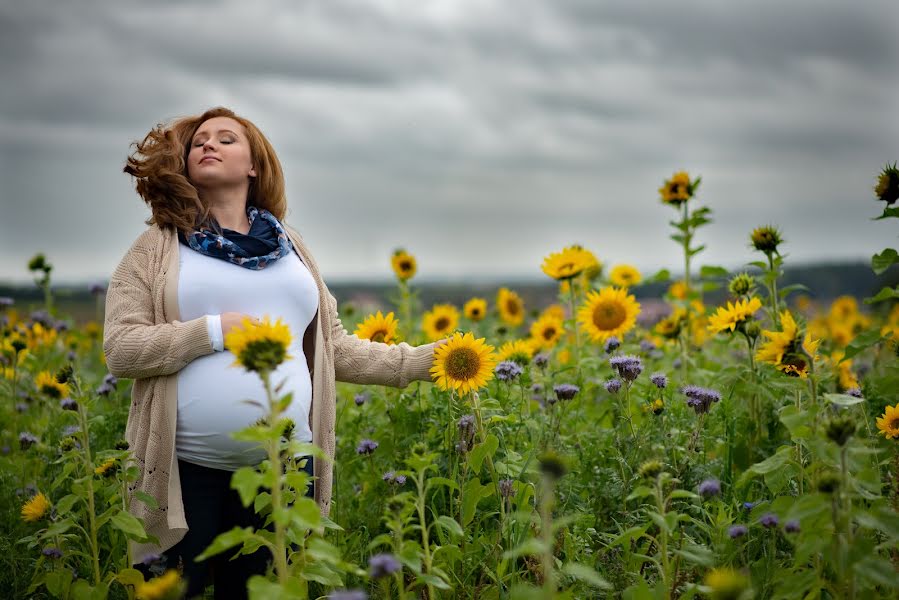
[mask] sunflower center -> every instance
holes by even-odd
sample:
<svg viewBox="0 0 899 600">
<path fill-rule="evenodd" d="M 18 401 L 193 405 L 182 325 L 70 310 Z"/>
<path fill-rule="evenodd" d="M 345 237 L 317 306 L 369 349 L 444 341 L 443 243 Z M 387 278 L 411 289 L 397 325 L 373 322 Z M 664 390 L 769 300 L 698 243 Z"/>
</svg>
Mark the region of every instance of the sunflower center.
<svg viewBox="0 0 899 600">
<path fill-rule="evenodd" d="M 436 330 L 441 331 L 447 329 L 450 323 L 449 319 L 446 317 L 439 317 L 435 322 L 434 326 Z"/>
<path fill-rule="evenodd" d="M 547 327 L 549 328 L 544 329 L 543 334 L 544 339 L 546 340 L 550 340 L 554 337 L 556 333 L 556 329 L 551 327 Z"/>
<path fill-rule="evenodd" d="M 478 354 L 470 348 L 459 348 L 450 352 L 445 360 L 445 370 L 448 376 L 456 380 L 464 381 L 472 379 L 476 376 L 480 368 L 480 358 Z"/>
<path fill-rule="evenodd" d="M 888 428 L 894 430 L 899 430 L 899 416 L 898 416 L 892 420 L 888 423 Z"/>
<path fill-rule="evenodd" d="M 399 263 L 400 270 L 404 271 L 408 271 L 411 270 L 411 263 L 407 261 L 403 261 Z"/>
<path fill-rule="evenodd" d="M 619 303 L 606 301 L 598 304 L 595 308 L 593 314 L 593 322 L 599 330 L 614 330 L 622 325 L 626 319 L 627 315 L 624 307 Z"/>
<path fill-rule="evenodd" d="M 514 315 L 519 314 L 520 310 L 519 304 L 514 300 L 508 300 L 506 303 L 506 309 L 509 314 Z"/>
<path fill-rule="evenodd" d="M 384 330 L 377 330 L 371 335 L 370 340 L 377 342 L 383 342 L 387 336 L 387 332 Z"/>
</svg>

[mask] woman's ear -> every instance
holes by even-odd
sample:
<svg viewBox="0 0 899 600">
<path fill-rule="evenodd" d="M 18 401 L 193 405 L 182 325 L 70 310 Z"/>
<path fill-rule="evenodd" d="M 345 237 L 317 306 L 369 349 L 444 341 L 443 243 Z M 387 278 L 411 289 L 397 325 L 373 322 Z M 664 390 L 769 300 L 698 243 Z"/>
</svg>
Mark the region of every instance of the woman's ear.
<svg viewBox="0 0 899 600">
<path fill-rule="evenodd" d="M 251 167 L 251 169 L 249 171 L 248 176 L 252 177 L 256 177 L 257 175 L 255 168 L 256 167 Z"/>
</svg>

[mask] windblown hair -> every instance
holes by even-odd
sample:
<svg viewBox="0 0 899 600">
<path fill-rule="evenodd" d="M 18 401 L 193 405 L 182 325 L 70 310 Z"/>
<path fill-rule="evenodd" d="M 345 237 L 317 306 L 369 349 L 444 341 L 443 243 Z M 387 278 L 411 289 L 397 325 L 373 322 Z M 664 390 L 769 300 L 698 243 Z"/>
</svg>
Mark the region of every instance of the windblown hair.
<svg viewBox="0 0 899 600">
<path fill-rule="evenodd" d="M 131 143 L 135 149 L 128 158 L 123 171 L 136 178 L 136 191 L 151 209 L 152 215 L 146 222 L 147 226 L 155 224 L 164 229 L 174 228 L 186 234 L 204 226 L 220 232 L 220 227 L 210 212 L 211 206 L 201 198 L 188 178 L 187 159 L 193 137 L 199 127 L 207 120 L 214 117 L 229 117 L 242 124 L 246 131 L 256 175 L 250 182 L 247 201 L 254 206 L 266 209 L 282 222 L 287 209 L 282 167 L 271 144 L 253 123 L 224 107 L 216 107 L 208 110 L 201 115 L 181 118 L 169 125 L 159 124 L 147 134 L 143 141 Z"/>
</svg>

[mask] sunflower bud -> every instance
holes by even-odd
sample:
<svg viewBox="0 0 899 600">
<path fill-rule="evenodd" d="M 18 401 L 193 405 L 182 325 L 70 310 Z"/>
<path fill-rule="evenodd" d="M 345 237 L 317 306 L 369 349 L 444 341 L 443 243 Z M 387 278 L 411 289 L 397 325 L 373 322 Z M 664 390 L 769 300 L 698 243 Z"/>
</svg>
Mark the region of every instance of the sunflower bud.
<svg viewBox="0 0 899 600">
<path fill-rule="evenodd" d="M 754 321 L 750 321 L 743 324 L 743 330 L 748 337 L 752 339 L 756 338 L 760 335 L 761 331 L 761 327 L 758 322 Z"/>
<path fill-rule="evenodd" d="M 840 483 L 840 479 L 838 475 L 834 473 L 824 473 L 817 482 L 817 488 L 819 492 L 827 494 L 833 494 L 839 487 Z"/>
<path fill-rule="evenodd" d="M 887 203 L 887 205 L 891 205 L 899 199 L 899 170 L 895 161 L 892 165 L 887 164 L 879 174 L 877 183 L 874 188 L 875 194 L 878 199 Z"/>
<path fill-rule="evenodd" d="M 729 283 L 729 291 L 734 297 L 747 296 L 751 295 L 755 287 L 755 281 L 754 277 L 746 273 L 740 273 L 732 278 Z"/>
<path fill-rule="evenodd" d="M 541 472 L 554 480 L 560 479 L 567 473 L 568 469 L 565 459 L 556 453 L 550 450 L 543 453 L 538 459 Z"/>
<path fill-rule="evenodd" d="M 650 460 L 643 463 L 638 470 L 640 477 L 647 479 L 655 479 L 662 471 L 663 467 L 661 462 L 657 460 Z"/>
<path fill-rule="evenodd" d="M 850 415 L 846 414 L 835 417 L 829 421 L 826 427 L 826 434 L 828 438 L 836 443 L 840 446 L 845 446 L 849 439 L 854 434 L 856 427 L 855 422 Z"/>
<path fill-rule="evenodd" d="M 751 241 L 754 248 L 759 251 L 768 254 L 777 253 L 778 247 L 783 241 L 779 232 L 774 226 L 762 226 L 753 230 L 751 234 Z"/>
<path fill-rule="evenodd" d="M 57 382 L 61 384 L 67 383 L 72 380 L 73 370 L 71 364 L 67 364 L 55 373 L 55 377 Z"/>
</svg>

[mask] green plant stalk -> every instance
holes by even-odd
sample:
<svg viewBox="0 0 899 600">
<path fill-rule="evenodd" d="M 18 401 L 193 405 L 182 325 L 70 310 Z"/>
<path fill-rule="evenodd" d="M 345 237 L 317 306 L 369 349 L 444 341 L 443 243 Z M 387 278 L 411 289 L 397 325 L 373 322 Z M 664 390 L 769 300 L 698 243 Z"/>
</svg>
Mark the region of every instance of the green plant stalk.
<svg viewBox="0 0 899 600">
<path fill-rule="evenodd" d="M 575 286 L 574 281 L 572 278 L 569 282 L 569 306 L 575 337 L 574 359 L 576 370 L 576 377 L 580 385 L 580 353 L 579 332 L 576 313 L 574 309 L 575 303 Z"/>
<path fill-rule="evenodd" d="M 553 600 L 557 588 L 553 557 L 552 509 L 554 502 L 554 495 L 553 482 L 550 476 L 543 475 L 543 492 L 540 499 L 541 533 L 543 543 L 542 562 L 542 569 L 544 581 L 543 586 L 543 592 L 545 600 Z"/>
<path fill-rule="evenodd" d="M 853 543 L 852 518 L 852 505 L 848 487 L 849 480 L 848 473 L 848 462 L 847 458 L 848 450 L 848 445 L 843 445 L 840 450 L 841 474 L 841 487 L 840 491 L 843 498 L 843 505 L 842 509 L 844 526 L 845 546 L 845 552 L 843 556 L 845 561 L 844 568 L 844 578 L 847 583 L 847 588 L 848 592 L 847 597 L 851 600 L 855 598 L 855 587 L 854 574 L 848 565 L 848 556 Z"/>
<path fill-rule="evenodd" d="M 399 280 L 399 285 L 401 297 L 401 305 L 400 310 L 403 323 L 403 328 L 405 331 L 405 337 L 408 341 L 410 339 L 413 331 L 411 320 L 411 314 L 410 293 L 408 283 L 404 280 Z"/>
<path fill-rule="evenodd" d="M 89 531 L 90 535 L 89 540 L 91 554 L 91 558 L 95 585 L 100 585 L 101 577 L 99 561 L 99 548 L 97 534 L 98 530 L 96 522 L 93 480 L 94 474 L 89 441 L 89 433 L 86 412 L 82 401 L 77 402 L 79 422 L 82 435 L 83 449 L 82 456 L 87 476 L 87 492 Z"/>
<path fill-rule="evenodd" d="M 689 298 L 691 290 L 691 263 L 690 246 L 693 234 L 692 229 L 688 223 L 689 217 L 687 203 L 685 200 L 682 204 L 683 213 L 682 222 L 684 226 L 684 239 L 683 243 L 684 253 L 684 281 L 686 298 L 684 323 L 681 333 L 684 339 L 681 348 L 681 355 L 683 375 L 685 379 L 689 376 L 688 355 L 689 338 L 691 329 L 691 306 Z"/>
<path fill-rule="evenodd" d="M 497 545 L 502 548 L 502 525 L 505 521 L 505 509 L 499 485 L 499 480 L 496 471 L 492 456 L 486 455 L 486 460 L 489 472 L 494 485 L 495 492 L 500 502 L 500 527 L 498 533 Z M 471 391 L 472 404 L 476 420 L 478 435 L 480 443 L 485 443 L 486 438 L 486 434 L 482 419 L 478 391 Z"/>
<path fill-rule="evenodd" d="M 804 484 L 804 469 L 802 447 L 801 442 L 797 441 L 796 444 L 797 460 L 800 470 L 800 474 L 798 484 L 800 498 L 803 494 Z M 796 404 L 797 412 L 801 412 L 801 389 L 796 389 Z"/>
<path fill-rule="evenodd" d="M 666 600 L 670 599 L 670 583 L 671 579 L 670 568 L 670 564 L 668 556 L 668 533 L 664 528 L 660 528 L 660 536 L 659 541 L 661 564 L 661 574 L 663 586 L 665 590 L 665 596 Z M 661 481 L 661 477 L 656 477 L 654 494 L 658 512 L 664 521 L 666 510 Z"/>
<path fill-rule="evenodd" d="M 777 287 L 777 274 L 775 271 L 772 252 L 767 252 L 766 255 L 768 259 L 770 278 L 771 282 L 768 287 L 770 297 L 772 302 L 773 320 L 776 327 L 780 327 L 779 307 Z"/>
<path fill-rule="evenodd" d="M 627 420 L 633 441 L 636 441 L 636 433 L 633 424 L 629 396 L 629 391 L 631 382 L 625 382 L 623 398 L 624 407 L 623 415 Z"/>
<path fill-rule="evenodd" d="M 422 540 L 422 545 L 424 556 L 424 564 L 425 568 L 424 572 L 431 574 L 432 563 L 425 506 L 426 496 L 424 477 L 424 469 L 418 469 L 415 474 L 415 478 L 417 489 L 416 508 L 419 520 Z M 427 587 L 429 600 L 433 600 L 436 596 L 432 585 L 428 582 Z"/>
<path fill-rule="evenodd" d="M 267 440 L 266 445 L 270 466 L 272 470 L 274 480 L 271 492 L 272 496 L 273 518 L 275 533 L 273 555 L 275 569 L 280 586 L 286 586 L 289 574 L 288 570 L 286 550 L 286 530 L 284 525 L 274 518 L 275 511 L 283 511 L 281 490 L 282 468 L 278 440 Z M 275 428 L 278 415 L 277 404 L 271 387 L 270 374 L 267 370 L 259 373 L 264 385 L 269 404 L 269 428 Z"/>
</svg>

